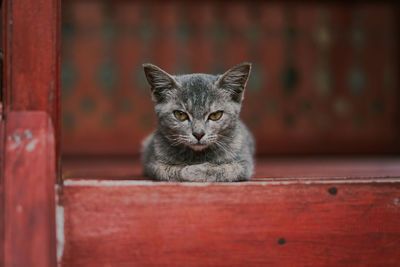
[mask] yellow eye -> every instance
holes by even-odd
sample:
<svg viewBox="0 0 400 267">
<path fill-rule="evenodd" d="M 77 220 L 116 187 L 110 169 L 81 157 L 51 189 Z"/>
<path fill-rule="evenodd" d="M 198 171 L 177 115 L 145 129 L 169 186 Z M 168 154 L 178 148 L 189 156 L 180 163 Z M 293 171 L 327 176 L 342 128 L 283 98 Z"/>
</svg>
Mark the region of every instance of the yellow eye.
<svg viewBox="0 0 400 267">
<path fill-rule="evenodd" d="M 188 115 L 185 112 L 176 110 L 173 112 L 175 117 L 179 120 L 182 121 L 186 121 L 184 120 L 188 119 Z"/>
<path fill-rule="evenodd" d="M 223 111 L 219 111 L 212 113 L 209 115 L 209 119 L 213 120 L 214 121 L 218 120 L 222 117 L 223 113 Z"/>
</svg>

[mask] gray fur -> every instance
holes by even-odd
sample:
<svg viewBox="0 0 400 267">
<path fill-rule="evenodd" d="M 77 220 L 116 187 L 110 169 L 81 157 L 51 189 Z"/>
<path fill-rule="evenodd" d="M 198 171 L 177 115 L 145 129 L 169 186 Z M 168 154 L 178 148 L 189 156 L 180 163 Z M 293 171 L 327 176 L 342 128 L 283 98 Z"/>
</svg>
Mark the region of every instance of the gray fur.
<svg viewBox="0 0 400 267">
<path fill-rule="evenodd" d="M 151 87 L 152 98 L 155 103 L 155 111 L 158 118 L 158 129 L 144 141 L 142 155 L 145 175 L 157 180 L 170 181 L 217 182 L 230 182 L 250 179 L 253 171 L 254 139 L 249 131 L 239 118 L 243 94 L 250 72 L 251 64 L 243 63 L 232 68 L 221 75 L 195 74 L 172 76 L 156 66 L 149 64 L 143 64 L 146 77 Z M 188 113 L 189 119 L 184 121 L 178 120 L 174 114 L 175 109 Z M 209 114 L 217 111 L 223 111 L 222 117 L 216 121 L 208 120 Z M 205 135 L 198 141 L 192 134 L 201 131 Z"/>
</svg>

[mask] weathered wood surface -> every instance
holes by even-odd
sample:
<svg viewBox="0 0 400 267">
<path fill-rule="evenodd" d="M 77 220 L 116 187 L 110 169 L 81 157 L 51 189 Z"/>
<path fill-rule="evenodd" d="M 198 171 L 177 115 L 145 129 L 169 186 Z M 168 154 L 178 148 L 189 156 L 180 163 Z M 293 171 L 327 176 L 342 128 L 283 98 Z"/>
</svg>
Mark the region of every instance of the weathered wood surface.
<svg viewBox="0 0 400 267">
<path fill-rule="evenodd" d="M 53 126 L 46 112 L 30 111 L 32 112 L 9 112 L 7 117 L 5 133 L 6 141 L 5 145 L 4 194 L 4 224 L 5 228 L 4 241 L 4 267 L 18 266 L 43 267 L 56 266 L 55 217 L 55 198 L 54 185 L 56 176 L 55 163 L 55 152 Z"/>
<path fill-rule="evenodd" d="M 256 159 L 255 173 L 252 180 L 265 180 L 265 178 L 295 179 L 305 177 L 305 178 L 322 179 L 335 177 L 338 178 L 355 179 L 366 178 L 381 178 L 400 177 L 400 157 L 345 157 L 299 157 L 295 158 L 285 157 L 280 158 L 274 157 Z M 64 178 L 107 179 L 133 179 L 137 180 L 148 179 L 142 175 L 143 167 L 139 159 L 134 157 L 83 157 L 65 157 L 63 160 L 63 174 Z"/>
<path fill-rule="evenodd" d="M 20 111 L 25 110 L 46 111 L 51 117 L 54 127 L 54 133 L 56 137 L 57 155 L 59 154 L 60 138 L 60 47 L 60 28 L 61 0 L 14 0 L 12 1 L 2 1 L 2 26 L 4 57 L 4 97 L 5 115 L 7 116 L 8 111 Z M 58 165 L 58 156 L 56 161 Z"/>
<path fill-rule="evenodd" d="M 66 180 L 62 198 L 65 211 L 65 248 L 62 260 L 63 266 L 258 266 L 400 266 L 400 179 L 382 179 L 377 182 L 361 180 L 357 183 L 350 183 L 337 180 L 318 182 L 251 182 L 236 184 L 173 184 L 144 181 L 98 181 Z"/>
</svg>

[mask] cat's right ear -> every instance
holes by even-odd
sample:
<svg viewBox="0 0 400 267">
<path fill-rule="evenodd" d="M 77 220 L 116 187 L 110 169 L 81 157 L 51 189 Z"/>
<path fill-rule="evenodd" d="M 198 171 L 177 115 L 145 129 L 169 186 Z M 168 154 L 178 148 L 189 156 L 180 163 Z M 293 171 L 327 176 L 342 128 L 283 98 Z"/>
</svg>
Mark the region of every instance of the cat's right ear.
<svg viewBox="0 0 400 267">
<path fill-rule="evenodd" d="M 243 100 L 243 94 L 250 74 L 251 68 L 251 63 L 244 62 L 240 64 L 233 67 L 220 76 L 216 82 L 217 87 L 225 90 L 229 92 L 233 100 L 239 103 Z"/>
<path fill-rule="evenodd" d="M 165 98 L 173 89 L 178 87 L 178 82 L 169 74 L 160 68 L 152 64 L 146 63 L 148 64 L 143 64 L 144 71 L 148 82 L 151 88 L 152 95 L 153 101 L 158 102 L 162 102 Z"/>
</svg>

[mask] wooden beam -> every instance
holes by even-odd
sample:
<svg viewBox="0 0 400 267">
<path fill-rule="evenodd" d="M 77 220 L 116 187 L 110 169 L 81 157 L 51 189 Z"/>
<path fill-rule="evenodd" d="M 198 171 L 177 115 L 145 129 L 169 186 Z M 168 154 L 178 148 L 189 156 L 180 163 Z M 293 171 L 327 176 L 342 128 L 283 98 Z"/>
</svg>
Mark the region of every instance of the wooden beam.
<svg viewBox="0 0 400 267">
<path fill-rule="evenodd" d="M 19 266 L 42 267 L 56 266 L 55 215 L 55 199 L 54 184 L 56 173 L 54 161 L 55 157 L 53 127 L 48 115 L 44 112 L 33 111 L 29 112 L 17 112 L 13 111 L 8 113 L 6 124 L 5 165 L 4 174 L 4 222 L 5 226 L 4 239 L 4 267 Z"/>
<path fill-rule="evenodd" d="M 62 264 L 66 266 L 259 266 L 397 266 L 400 261 L 400 179 L 363 180 L 348 182 L 342 180 L 302 181 L 251 182 L 228 184 L 180 184 L 145 181 L 110 181 L 66 180 L 62 197 L 65 213 L 65 247 Z"/>
</svg>

